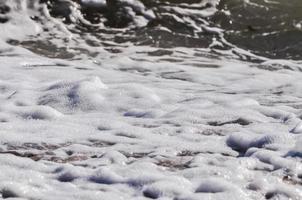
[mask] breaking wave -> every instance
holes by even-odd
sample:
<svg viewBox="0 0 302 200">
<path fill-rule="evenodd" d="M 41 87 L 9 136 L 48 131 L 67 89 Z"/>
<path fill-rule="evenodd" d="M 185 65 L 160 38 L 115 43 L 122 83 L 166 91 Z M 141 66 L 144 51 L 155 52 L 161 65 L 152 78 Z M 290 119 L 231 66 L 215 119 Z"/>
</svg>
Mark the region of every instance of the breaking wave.
<svg viewBox="0 0 302 200">
<path fill-rule="evenodd" d="M 5 0 L 0 2 L 0 21 L 3 30 L 1 35 L 9 44 L 22 46 L 36 53 L 50 57 L 73 58 L 83 53 L 90 56 L 99 56 L 95 48 L 102 48 L 111 53 L 117 53 L 130 46 L 147 46 L 168 49 L 180 47 L 203 50 L 210 52 L 211 56 L 235 57 L 243 60 L 264 61 L 264 57 L 273 58 L 279 58 L 301 60 L 301 29 L 302 15 L 300 11 L 302 4 L 299 0 L 288 1 L 246 0 L 152 0 L 42 0 Z M 204 52 L 202 56 L 208 56 Z"/>
</svg>

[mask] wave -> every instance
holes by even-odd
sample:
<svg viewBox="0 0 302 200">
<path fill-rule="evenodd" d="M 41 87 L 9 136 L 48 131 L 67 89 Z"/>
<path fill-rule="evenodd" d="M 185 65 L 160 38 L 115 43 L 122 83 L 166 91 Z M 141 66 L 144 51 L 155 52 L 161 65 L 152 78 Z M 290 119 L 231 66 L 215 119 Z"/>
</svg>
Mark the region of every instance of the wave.
<svg viewBox="0 0 302 200">
<path fill-rule="evenodd" d="M 0 21 L 3 30 L 0 37 L 10 44 L 22 46 L 37 53 L 51 57 L 70 58 L 76 57 L 80 53 L 85 53 L 91 56 L 95 54 L 93 47 L 105 48 L 112 47 L 147 46 L 158 48 L 175 48 L 180 47 L 204 49 L 218 56 L 229 56 L 243 60 L 256 62 L 266 60 L 262 57 L 301 60 L 301 29 L 302 15 L 298 10 L 302 8 L 302 3 L 298 0 L 294 0 L 290 2 L 285 1 L 249 0 L 192 0 L 188 1 L 182 0 L 95 0 L 4 0 L 0 5 Z M 58 50 L 56 53 L 52 52 L 54 48 Z"/>
</svg>

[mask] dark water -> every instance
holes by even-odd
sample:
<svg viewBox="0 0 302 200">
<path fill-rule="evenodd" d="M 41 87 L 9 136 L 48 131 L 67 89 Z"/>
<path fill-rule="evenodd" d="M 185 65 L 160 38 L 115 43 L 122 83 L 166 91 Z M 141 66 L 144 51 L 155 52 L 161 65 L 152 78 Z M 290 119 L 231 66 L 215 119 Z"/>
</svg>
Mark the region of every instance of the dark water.
<svg viewBox="0 0 302 200">
<path fill-rule="evenodd" d="M 302 53 L 301 54 L 302 46 L 302 33 L 300 25 L 302 21 L 302 1 L 298 0 L 258 0 L 250 1 L 252 4 L 243 3 L 243 0 L 222 0 L 218 6 L 219 10 L 226 10 L 230 11 L 231 15 L 227 16 L 221 12 L 217 12 L 211 20 L 215 25 L 221 27 L 225 30 L 224 37 L 230 42 L 242 48 L 250 50 L 257 54 L 269 57 L 274 58 L 301 59 Z"/>
<path fill-rule="evenodd" d="M 270 58 L 302 60 L 302 0 L 201 0 L 113 0 L 107 0 L 102 3 L 97 4 L 93 3 L 85 3 L 84 0 L 40 0 L 40 4 L 46 4 L 50 14 L 54 18 L 63 22 L 69 31 L 76 35 L 89 35 L 94 36 L 98 40 L 84 40 L 89 46 L 110 46 L 111 42 L 118 44 L 131 43 L 135 45 L 145 45 L 163 48 L 183 47 L 194 48 L 208 48 L 214 51 L 232 51 L 235 47 L 249 51 L 254 54 Z M 83 23 L 83 20 L 75 20 L 71 10 L 77 10 L 90 23 Z M 145 20 L 147 24 L 137 26 L 136 21 L 139 17 Z M 1 5 L 0 12 L 2 13 L 9 12 L 9 8 Z M 39 23 L 41 16 L 32 16 L 32 19 Z M 46 49 L 49 42 L 39 42 L 38 46 L 45 46 Z M 32 44 L 32 42 L 24 41 L 24 47 L 28 43 Z M 220 28 L 221 32 L 214 28 Z M 45 29 L 45 31 L 51 32 L 51 30 Z M 19 43 L 15 41 L 11 43 Z M 1 20 L 5 23 L 4 19 Z"/>
</svg>

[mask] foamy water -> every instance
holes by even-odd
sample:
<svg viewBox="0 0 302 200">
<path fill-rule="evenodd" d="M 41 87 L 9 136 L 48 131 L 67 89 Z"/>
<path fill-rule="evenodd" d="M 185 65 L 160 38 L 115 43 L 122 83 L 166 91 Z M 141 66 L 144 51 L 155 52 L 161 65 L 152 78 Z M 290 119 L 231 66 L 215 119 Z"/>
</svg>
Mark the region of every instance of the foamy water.
<svg viewBox="0 0 302 200">
<path fill-rule="evenodd" d="M 288 37 L 287 53 L 281 48 L 275 48 L 275 54 L 265 48 L 253 48 L 247 44 L 261 43 L 262 39 L 245 42 L 250 38 L 255 38 L 253 32 L 268 33 L 268 28 L 259 31 L 259 27 L 249 24 L 240 29 L 234 16 L 242 5 L 251 9 L 279 10 L 278 3 L 288 10 L 294 6 L 284 1 L 187 1 L 145 1 L 131 0 L 109 1 L 98 0 L 64 1 L 5 0 L 0 3 L 0 190 L 1 198 L 22 199 L 157 199 L 168 200 L 231 199 L 302 199 L 302 171 L 301 158 L 302 154 L 301 69 L 300 53 L 293 48 L 291 41 L 300 37 Z M 271 27 L 270 34 L 278 29 L 280 33 L 287 32 L 292 26 L 294 31 L 299 30 L 299 15 L 295 13 L 284 18 L 285 28 Z M 236 24 L 231 27 L 221 23 L 222 15 L 229 16 Z M 238 42 L 231 38 L 238 33 Z M 295 1 L 297 9 L 301 3 Z"/>
</svg>

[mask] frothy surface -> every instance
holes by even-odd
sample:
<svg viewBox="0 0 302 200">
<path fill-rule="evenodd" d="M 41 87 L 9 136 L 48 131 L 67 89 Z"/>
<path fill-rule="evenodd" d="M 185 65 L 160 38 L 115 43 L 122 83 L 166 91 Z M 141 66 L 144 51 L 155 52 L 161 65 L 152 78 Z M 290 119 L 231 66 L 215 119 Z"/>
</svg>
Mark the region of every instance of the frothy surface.
<svg viewBox="0 0 302 200">
<path fill-rule="evenodd" d="M 301 61 L 268 59 L 265 54 L 256 55 L 233 43 L 226 36 L 232 36 L 224 26 L 214 26 L 211 20 L 220 12 L 223 1 L 125 1 L 45 1 L 5 0 L 0 5 L 1 20 L 0 43 L 0 192 L 2 198 L 35 199 L 160 199 L 186 200 L 211 199 L 302 199 L 301 132 Z M 244 1 L 246 6 L 275 5 L 273 1 Z M 234 2 L 241 6 L 241 1 L 225 1 L 230 12 Z M 125 13 L 130 16 L 125 25 L 122 17 Z M 116 16 L 110 18 L 111 10 L 118 12 Z M 152 34 L 162 36 L 154 39 Z M 237 28 L 236 24 L 229 30 Z"/>
</svg>

